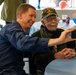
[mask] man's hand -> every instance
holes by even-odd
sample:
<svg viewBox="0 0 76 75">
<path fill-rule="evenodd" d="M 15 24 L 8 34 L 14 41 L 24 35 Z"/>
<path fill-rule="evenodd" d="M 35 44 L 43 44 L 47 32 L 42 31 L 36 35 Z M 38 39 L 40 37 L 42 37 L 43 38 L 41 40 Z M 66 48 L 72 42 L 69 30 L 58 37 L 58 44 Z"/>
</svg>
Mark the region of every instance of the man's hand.
<svg viewBox="0 0 76 75">
<path fill-rule="evenodd" d="M 76 39 L 73 39 L 69 36 L 67 34 L 75 30 L 76 30 L 76 28 L 70 28 L 62 32 L 59 38 L 51 39 L 48 41 L 48 46 L 52 46 L 65 43 L 67 42 L 76 40 Z"/>
<path fill-rule="evenodd" d="M 57 59 L 58 58 L 62 58 L 69 59 L 75 56 L 76 56 L 76 54 L 75 50 L 74 50 L 70 48 L 67 48 L 63 49 L 63 50 L 56 53 L 55 53 L 54 57 Z"/>
<path fill-rule="evenodd" d="M 72 39 L 69 35 L 68 37 L 68 33 L 70 33 L 75 30 L 76 30 L 76 28 L 70 28 L 62 32 L 61 36 L 59 37 L 62 42 L 67 43 L 65 42 L 76 40 L 76 39 Z"/>
</svg>

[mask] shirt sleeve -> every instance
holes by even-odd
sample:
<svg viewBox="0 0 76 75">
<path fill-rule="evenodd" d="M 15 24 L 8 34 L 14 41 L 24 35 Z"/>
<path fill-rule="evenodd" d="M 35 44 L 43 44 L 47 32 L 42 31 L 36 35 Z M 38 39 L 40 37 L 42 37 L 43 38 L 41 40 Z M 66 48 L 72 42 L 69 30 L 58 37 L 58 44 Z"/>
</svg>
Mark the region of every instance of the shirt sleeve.
<svg viewBox="0 0 76 75">
<path fill-rule="evenodd" d="M 31 52 L 33 51 L 34 52 L 45 52 L 50 51 L 49 46 L 48 48 L 48 43 L 49 39 L 47 38 L 31 37 L 26 35 L 25 34 L 21 28 L 21 30 L 16 27 L 12 28 L 11 27 L 4 29 L 4 31 L 3 31 L 7 41 L 9 40 L 9 41 L 13 46 L 19 50 Z"/>
</svg>

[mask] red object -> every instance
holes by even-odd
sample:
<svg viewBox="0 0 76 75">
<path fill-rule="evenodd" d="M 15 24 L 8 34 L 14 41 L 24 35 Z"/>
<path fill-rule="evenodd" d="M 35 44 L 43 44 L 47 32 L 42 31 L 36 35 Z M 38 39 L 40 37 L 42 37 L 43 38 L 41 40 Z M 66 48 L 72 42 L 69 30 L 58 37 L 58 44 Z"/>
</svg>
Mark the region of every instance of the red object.
<svg viewBox="0 0 76 75">
<path fill-rule="evenodd" d="M 65 1 L 61 1 L 59 2 L 59 6 L 61 9 L 65 9 L 63 8 L 67 7 L 67 2 Z"/>
</svg>

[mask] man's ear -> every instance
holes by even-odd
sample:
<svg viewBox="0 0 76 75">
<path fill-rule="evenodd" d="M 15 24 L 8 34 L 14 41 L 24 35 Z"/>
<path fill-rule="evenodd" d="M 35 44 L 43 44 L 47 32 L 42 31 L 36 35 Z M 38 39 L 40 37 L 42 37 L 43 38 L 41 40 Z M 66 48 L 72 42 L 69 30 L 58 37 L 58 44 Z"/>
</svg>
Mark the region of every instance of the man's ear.
<svg viewBox="0 0 76 75">
<path fill-rule="evenodd" d="M 60 21 L 60 17 L 57 17 L 57 21 L 59 22 Z"/>
<path fill-rule="evenodd" d="M 42 25 L 45 26 L 44 20 L 41 20 Z"/>
</svg>

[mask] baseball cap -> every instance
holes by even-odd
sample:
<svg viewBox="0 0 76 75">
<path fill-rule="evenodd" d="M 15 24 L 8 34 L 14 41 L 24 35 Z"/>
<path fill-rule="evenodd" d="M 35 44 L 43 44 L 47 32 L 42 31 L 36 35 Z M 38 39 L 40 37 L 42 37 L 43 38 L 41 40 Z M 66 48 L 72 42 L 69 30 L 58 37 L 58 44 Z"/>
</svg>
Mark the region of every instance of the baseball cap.
<svg viewBox="0 0 76 75">
<path fill-rule="evenodd" d="M 50 15 L 54 15 L 58 16 L 58 15 L 55 9 L 53 8 L 46 8 L 42 10 L 42 19 L 49 17 Z"/>
</svg>

